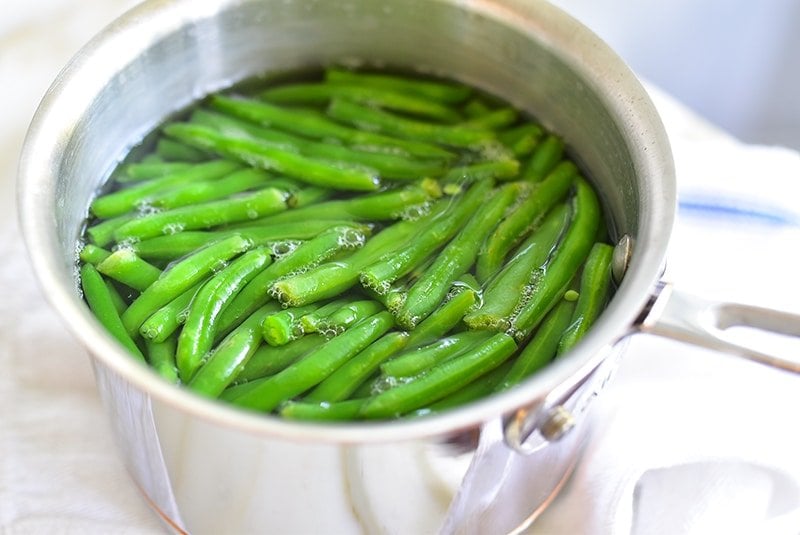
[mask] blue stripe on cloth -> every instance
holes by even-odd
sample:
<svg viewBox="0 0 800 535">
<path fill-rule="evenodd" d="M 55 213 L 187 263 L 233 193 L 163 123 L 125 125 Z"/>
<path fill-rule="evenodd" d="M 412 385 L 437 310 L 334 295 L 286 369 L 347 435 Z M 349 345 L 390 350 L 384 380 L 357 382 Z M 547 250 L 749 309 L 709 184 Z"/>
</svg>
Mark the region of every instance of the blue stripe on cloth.
<svg viewBox="0 0 800 535">
<path fill-rule="evenodd" d="M 795 215 L 784 211 L 772 209 L 768 210 L 745 206 L 745 202 L 740 205 L 715 202 L 710 200 L 682 199 L 679 203 L 679 210 L 688 215 L 703 216 L 715 219 L 722 219 L 734 222 L 742 222 L 759 223 L 774 226 L 800 226 L 800 222 Z"/>
</svg>

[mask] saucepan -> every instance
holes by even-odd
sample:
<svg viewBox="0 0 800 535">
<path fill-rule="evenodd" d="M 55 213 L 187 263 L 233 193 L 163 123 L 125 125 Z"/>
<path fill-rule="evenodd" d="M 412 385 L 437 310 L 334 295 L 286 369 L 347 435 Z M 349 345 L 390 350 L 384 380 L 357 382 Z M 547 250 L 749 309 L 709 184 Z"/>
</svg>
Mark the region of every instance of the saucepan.
<svg viewBox="0 0 800 535">
<path fill-rule="evenodd" d="M 543 0 L 156 0 L 144 2 L 107 27 L 78 53 L 53 83 L 32 121 L 20 162 L 19 197 L 22 225 L 34 270 L 53 307 L 91 355 L 97 383 L 132 479 L 171 531 L 198 533 L 432 533 L 505 532 L 523 529 L 558 489 L 578 456 L 592 400 L 612 373 L 625 340 L 636 332 L 652 333 L 722 350 L 797 373 L 800 365 L 725 341 L 725 328 L 740 325 L 800 336 L 800 318 L 790 314 L 687 296 L 661 280 L 676 207 L 676 185 L 669 143 L 657 112 L 635 76 L 607 45 L 576 21 Z M 300 424 L 242 411 L 198 397 L 165 382 L 136 362 L 102 329 L 82 301 L 76 282 L 76 248 L 90 199 L 118 161 L 155 126 L 202 95 L 262 73 L 281 72 L 334 63 L 401 66 L 444 75 L 496 94 L 530 113 L 561 136 L 601 196 L 616 246 L 614 267 L 619 287 L 598 322 L 573 350 L 513 390 L 442 414 L 406 421 L 341 425 Z"/>
</svg>

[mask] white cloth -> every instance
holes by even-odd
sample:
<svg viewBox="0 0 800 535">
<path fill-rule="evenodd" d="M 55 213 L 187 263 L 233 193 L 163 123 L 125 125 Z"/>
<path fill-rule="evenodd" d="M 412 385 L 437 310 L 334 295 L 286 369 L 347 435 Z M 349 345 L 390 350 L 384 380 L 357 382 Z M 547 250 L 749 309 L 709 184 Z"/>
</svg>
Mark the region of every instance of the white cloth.
<svg viewBox="0 0 800 535">
<path fill-rule="evenodd" d="M 726 356 L 668 341 L 639 336 L 633 340 L 615 380 L 597 401 L 597 423 L 587 450 L 563 493 L 528 532 L 548 535 L 687 534 L 714 533 L 797 533 L 800 525 L 800 434 L 791 419 L 800 403 L 799 378 Z M 7 533 L 161 533 L 163 529 L 126 474 L 110 435 L 110 427 L 96 394 L 88 358 L 44 300 L 32 277 L 17 226 L 14 199 L 16 163 L 26 126 L 40 98 L 58 70 L 90 35 L 135 2 L 128 0 L 31 0 L 6 6 L 0 25 L 0 101 L 5 103 L 0 131 L 0 349 L 0 531 Z M 800 155 L 781 148 L 744 146 L 705 123 L 668 96 L 652 91 L 674 146 L 682 204 L 670 254 L 670 277 L 685 289 L 711 297 L 740 300 L 800 312 L 796 248 L 800 234 Z"/>
</svg>

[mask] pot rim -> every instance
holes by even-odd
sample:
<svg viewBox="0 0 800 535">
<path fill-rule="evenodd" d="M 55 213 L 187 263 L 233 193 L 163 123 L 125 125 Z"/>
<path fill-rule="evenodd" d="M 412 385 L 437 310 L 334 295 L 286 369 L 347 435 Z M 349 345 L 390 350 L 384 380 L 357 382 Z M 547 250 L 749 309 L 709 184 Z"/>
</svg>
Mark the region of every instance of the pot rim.
<svg viewBox="0 0 800 535">
<path fill-rule="evenodd" d="M 629 148 L 640 176 L 650 177 L 649 198 L 641 199 L 637 241 L 647 246 L 635 248 L 627 274 L 598 322 L 570 352 L 513 389 L 437 415 L 408 420 L 325 424 L 288 421 L 274 416 L 247 412 L 197 395 L 163 381 L 153 370 L 134 361 L 97 322 L 73 287 L 66 286 L 56 273 L 61 264 L 52 208 L 57 201 L 56 182 L 60 151 L 66 146 L 75 120 L 80 114 L 64 95 L 86 94 L 79 101 L 88 101 L 98 78 L 97 66 L 124 65 L 157 39 L 199 19 L 211 17 L 238 4 L 243 0 L 206 1 L 180 0 L 165 3 L 155 0 L 138 5 L 107 26 L 79 51 L 56 78 L 35 113 L 23 147 L 18 176 L 18 201 L 21 226 L 33 268 L 44 294 L 74 336 L 89 350 L 96 364 L 103 364 L 143 391 L 179 410 L 216 424 L 259 435 L 328 442 L 359 443 L 404 440 L 452 432 L 472 427 L 535 402 L 576 374 L 587 373 L 606 355 L 604 349 L 626 336 L 647 303 L 661 273 L 674 218 L 676 198 L 673 164 L 668 140 L 659 117 L 646 92 L 629 68 L 601 39 L 564 12 L 546 2 L 525 2 L 521 0 L 460 2 L 453 0 L 436 0 L 479 12 L 541 40 L 565 62 L 594 84 L 600 98 L 625 129 L 636 134 L 638 146 Z M 116 62 L 98 60 L 113 54 Z M 114 74 L 110 72 L 99 78 L 106 81 Z"/>
</svg>

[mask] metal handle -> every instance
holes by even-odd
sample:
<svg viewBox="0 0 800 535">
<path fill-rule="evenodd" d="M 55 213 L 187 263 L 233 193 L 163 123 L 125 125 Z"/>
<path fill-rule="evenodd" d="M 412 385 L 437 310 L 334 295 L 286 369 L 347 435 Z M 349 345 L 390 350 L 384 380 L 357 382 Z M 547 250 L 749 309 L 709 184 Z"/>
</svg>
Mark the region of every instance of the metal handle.
<svg viewBox="0 0 800 535">
<path fill-rule="evenodd" d="M 713 301 L 679 291 L 669 283 L 662 282 L 652 307 L 637 326 L 639 332 L 656 335 L 731 354 L 783 370 L 800 374 L 800 359 L 776 356 L 736 342 L 725 331 L 732 327 L 746 327 L 774 335 L 784 335 L 800 337 L 800 315 L 764 308 L 741 304 Z"/>
</svg>

